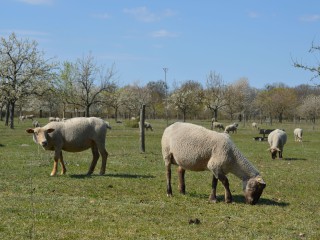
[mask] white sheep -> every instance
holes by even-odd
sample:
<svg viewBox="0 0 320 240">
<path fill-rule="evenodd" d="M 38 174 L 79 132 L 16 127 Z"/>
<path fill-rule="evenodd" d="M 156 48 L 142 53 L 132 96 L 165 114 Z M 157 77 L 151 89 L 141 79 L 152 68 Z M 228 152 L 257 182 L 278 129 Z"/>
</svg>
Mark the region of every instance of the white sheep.
<svg viewBox="0 0 320 240">
<path fill-rule="evenodd" d="M 270 146 L 270 148 L 268 149 L 271 153 L 272 160 L 273 159 L 275 159 L 278 153 L 280 159 L 282 159 L 282 155 L 284 146 L 286 143 L 287 139 L 287 135 L 285 131 L 278 129 L 273 130 L 268 136 L 268 142 Z"/>
<path fill-rule="evenodd" d="M 49 122 L 60 122 L 60 118 L 58 117 L 49 117 Z"/>
<path fill-rule="evenodd" d="M 151 129 L 149 130 L 153 131 L 152 125 L 148 122 L 144 122 L 144 126 L 146 130 L 147 130 Z"/>
<path fill-rule="evenodd" d="M 294 135 L 295 141 L 302 142 L 302 140 L 303 130 L 301 128 L 298 128 L 294 129 Z"/>
<path fill-rule="evenodd" d="M 210 196 L 210 201 L 217 202 L 216 195 L 216 188 L 219 179 L 225 188 L 225 202 L 229 203 L 232 202 L 232 196 L 229 187 L 229 182 L 225 174 L 232 173 L 243 181 L 243 188 L 246 202 L 250 204 L 256 204 L 260 197 L 266 185 L 258 171 L 241 153 L 236 147 L 227 134 L 215 132 L 194 124 L 177 122 L 166 128 L 163 134 L 161 142 L 162 146 L 162 153 L 166 168 L 167 182 L 167 195 L 172 197 L 171 178 L 171 164 L 178 165 L 179 183 L 179 187 L 180 193 L 185 194 L 185 183 L 184 176 L 186 170 L 197 171 L 211 170 L 213 174 L 212 187 L 212 192 Z"/>
<path fill-rule="evenodd" d="M 212 122 L 211 128 L 212 130 L 217 128 L 218 129 L 222 129 L 223 131 L 224 127 L 223 124 L 219 122 Z"/>
<path fill-rule="evenodd" d="M 233 124 L 226 126 L 224 132 L 226 133 L 233 132 L 231 133 L 237 132 L 238 123 L 237 125 L 237 123 L 233 123 Z"/>
<path fill-rule="evenodd" d="M 106 150 L 105 145 L 107 126 L 105 122 L 101 119 L 93 117 L 87 118 L 82 117 L 78 118 L 74 118 L 67 120 L 64 122 L 51 122 L 43 127 L 39 127 L 32 129 L 27 129 L 26 132 L 33 134 L 33 140 L 40 145 L 46 150 L 55 151 L 54 158 L 54 164 L 51 176 L 55 175 L 57 171 L 57 165 L 59 158 L 62 169 L 61 174 L 66 174 L 66 169 L 63 159 L 62 150 L 70 152 L 81 152 L 91 147 L 93 158 L 87 174 L 89 175 L 93 173 L 95 167 L 100 154 L 102 157 L 102 162 L 100 172 L 101 176 L 105 173 L 108 154 Z"/>
<path fill-rule="evenodd" d="M 32 123 L 33 127 L 40 127 L 41 126 L 39 122 L 40 121 L 35 120 L 34 119 Z"/>
<path fill-rule="evenodd" d="M 107 121 L 105 121 L 106 123 L 107 128 L 111 130 L 112 128 L 109 122 Z"/>
<path fill-rule="evenodd" d="M 252 128 L 260 129 L 258 127 L 258 124 L 255 122 L 252 123 Z"/>
</svg>

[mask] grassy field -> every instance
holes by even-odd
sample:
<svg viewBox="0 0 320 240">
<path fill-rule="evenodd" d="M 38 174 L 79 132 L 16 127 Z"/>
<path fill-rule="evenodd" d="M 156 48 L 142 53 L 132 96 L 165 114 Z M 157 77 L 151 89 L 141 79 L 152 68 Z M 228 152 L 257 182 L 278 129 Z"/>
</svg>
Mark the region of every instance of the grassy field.
<svg viewBox="0 0 320 240">
<path fill-rule="evenodd" d="M 266 188 L 258 204 L 254 206 L 244 204 L 241 181 L 232 175 L 228 175 L 235 203 L 227 204 L 223 202 L 224 187 L 219 183 L 218 187 L 219 203 L 211 205 L 208 201 L 212 176 L 211 172 L 186 172 L 186 195 L 179 195 L 177 187 L 177 173 L 173 171 L 173 198 L 167 198 L 166 193 L 165 169 L 162 159 L 160 141 L 166 122 L 150 120 L 155 130 L 146 132 L 146 153 L 139 153 L 139 131 L 111 121 L 113 128 L 107 135 L 107 149 L 109 153 L 106 176 L 99 176 L 100 160 L 94 174 L 90 177 L 85 176 L 91 161 L 91 150 L 80 153 L 63 153 L 67 164 L 67 175 L 50 177 L 53 161 L 51 152 L 45 151 L 34 143 L 31 135 L 26 134 L 25 129 L 31 127 L 31 120 L 17 125 L 14 130 L 9 129 L 0 121 L 0 239 L 164 239 L 320 239 L 320 213 L 319 209 L 320 193 L 320 125 L 315 128 L 306 124 L 299 125 L 304 129 L 304 143 L 294 142 L 293 129 L 298 126 L 293 124 L 274 124 L 272 128 L 280 127 L 288 132 L 288 141 L 283 152 L 284 160 L 272 160 L 267 148 L 267 142 L 253 141 L 253 137 L 260 135 L 249 126 L 240 125 L 237 134 L 232 134 L 231 138 L 247 158 L 259 169 L 267 184 Z M 209 121 L 199 121 L 194 122 L 209 128 Z M 195 224 L 190 223 L 196 219 L 200 220 Z"/>
</svg>

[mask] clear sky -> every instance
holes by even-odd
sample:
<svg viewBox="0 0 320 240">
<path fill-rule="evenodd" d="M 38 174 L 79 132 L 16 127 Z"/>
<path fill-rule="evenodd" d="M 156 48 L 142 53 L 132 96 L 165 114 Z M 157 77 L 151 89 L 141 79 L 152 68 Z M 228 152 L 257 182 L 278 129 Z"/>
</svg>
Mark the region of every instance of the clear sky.
<svg viewBox="0 0 320 240">
<path fill-rule="evenodd" d="M 251 86 L 262 89 L 266 84 L 283 82 L 289 86 L 296 86 L 302 83 L 314 84 L 310 81 L 312 73 L 293 67 L 293 59 L 311 65 L 319 64 L 316 53 L 308 53 L 313 42 L 320 46 L 320 0 L 314 0 L 200 0 L 33 0 L 0 0 L 0 36 L 7 38 L 13 31 L 21 38 L 36 40 L 39 44 L 39 49 L 44 51 L 46 58 L 54 57 L 58 60 L 75 62 L 79 58 L 92 54 L 99 64 L 110 67 L 114 62 L 118 73 L 119 84 L 123 85 L 135 82 L 143 86 L 150 81 L 164 79 L 164 67 L 168 68 L 167 81 L 171 88 L 174 82 L 179 83 L 189 80 L 200 81 L 204 86 L 207 75 L 212 71 L 220 74 L 225 82 L 232 83 L 243 77 L 247 78 Z"/>
</svg>

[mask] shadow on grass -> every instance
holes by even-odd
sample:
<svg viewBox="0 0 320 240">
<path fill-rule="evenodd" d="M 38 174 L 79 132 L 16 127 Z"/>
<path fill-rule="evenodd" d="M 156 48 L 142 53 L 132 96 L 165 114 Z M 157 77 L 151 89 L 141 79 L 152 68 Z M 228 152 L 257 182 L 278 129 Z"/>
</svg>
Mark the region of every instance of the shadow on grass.
<svg viewBox="0 0 320 240">
<path fill-rule="evenodd" d="M 6 145 L 0 144 L 0 147 L 4 147 Z"/>
<path fill-rule="evenodd" d="M 272 200 L 261 197 L 256 205 L 270 205 L 284 207 L 289 206 L 289 203 Z M 233 195 L 233 203 L 244 204 L 245 204 L 245 197 L 242 195 Z M 192 197 L 203 199 L 209 199 L 209 195 L 205 194 L 201 194 L 193 192 L 192 193 L 188 193 L 186 194 Z M 224 203 L 224 195 L 217 195 L 217 199 L 219 203 Z"/>
<path fill-rule="evenodd" d="M 306 161 L 308 159 L 304 158 L 283 158 L 283 160 L 288 161 L 300 161 L 298 160 L 302 161 Z"/>
<path fill-rule="evenodd" d="M 133 174 L 120 173 L 116 174 L 112 174 L 98 175 L 94 175 L 78 174 L 74 174 L 69 176 L 72 178 L 76 178 L 80 179 L 96 177 L 112 177 L 121 178 L 138 179 L 144 179 L 155 178 L 155 176 L 151 175 L 145 175 Z"/>
</svg>

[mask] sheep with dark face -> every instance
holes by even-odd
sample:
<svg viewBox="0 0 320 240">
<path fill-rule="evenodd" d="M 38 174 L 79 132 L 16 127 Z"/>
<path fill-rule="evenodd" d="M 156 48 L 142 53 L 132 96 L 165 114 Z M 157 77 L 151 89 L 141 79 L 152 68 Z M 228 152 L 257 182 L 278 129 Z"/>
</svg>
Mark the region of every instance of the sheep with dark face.
<svg viewBox="0 0 320 240">
<path fill-rule="evenodd" d="M 212 130 L 217 128 L 218 129 L 220 130 L 221 128 L 223 131 L 224 127 L 223 124 L 219 122 L 212 122 L 211 128 Z"/>
<path fill-rule="evenodd" d="M 287 135 L 285 131 L 278 129 L 273 130 L 268 136 L 268 142 L 270 146 L 270 148 L 268 149 L 271 153 L 272 160 L 273 159 L 275 159 L 278 152 L 279 158 L 280 159 L 282 159 L 283 156 L 282 155 L 284 146 L 286 143 L 287 139 Z"/>
<path fill-rule="evenodd" d="M 144 122 L 144 126 L 146 130 L 147 130 L 151 129 L 149 130 L 153 131 L 152 125 L 148 122 Z"/>
<path fill-rule="evenodd" d="M 229 182 L 226 176 L 230 172 L 242 180 L 245 198 L 247 203 L 252 204 L 257 203 L 266 185 L 258 171 L 241 153 L 236 147 L 227 134 L 212 131 L 200 126 L 188 123 L 181 123 L 177 122 L 166 128 L 163 134 L 161 142 L 162 146 L 162 153 L 166 168 L 167 180 L 167 195 L 172 197 L 171 178 L 171 164 L 178 165 L 179 183 L 179 189 L 182 194 L 185 194 L 185 183 L 184 176 L 186 170 L 197 171 L 211 170 L 213 174 L 212 187 L 212 192 L 210 196 L 210 201 L 217 202 L 216 193 L 216 188 L 219 179 L 225 188 L 225 202 L 229 203 L 232 202 L 232 195 L 229 188 Z"/>
<path fill-rule="evenodd" d="M 236 123 L 234 123 L 225 127 L 225 131 L 223 132 L 227 133 L 232 132 L 232 133 L 237 132 L 237 130 L 238 124 Z"/>
<path fill-rule="evenodd" d="M 93 117 L 87 118 L 81 117 L 79 118 L 74 118 L 61 122 L 51 122 L 43 127 L 37 127 L 33 129 L 27 129 L 26 131 L 33 134 L 33 140 L 40 145 L 46 150 L 54 151 L 54 164 L 51 176 L 56 175 L 57 169 L 57 164 L 59 160 L 62 167 L 61 175 L 66 173 L 66 168 L 63 159 L 62 150 L 70 152 L 80 152 L 85 150 L 91 148 L 93 156 L 92 162 L 89 168 L 88 175 L 92 174 L 93 172 L 99 157 L 99 152 L 102 157 L 102 162 L 100 172 L 102 176 L 105 172 L 108 153 L 105 148 L 105 144 L 107 128 L 106 122 L 101 119 Z"/>
</svg>

